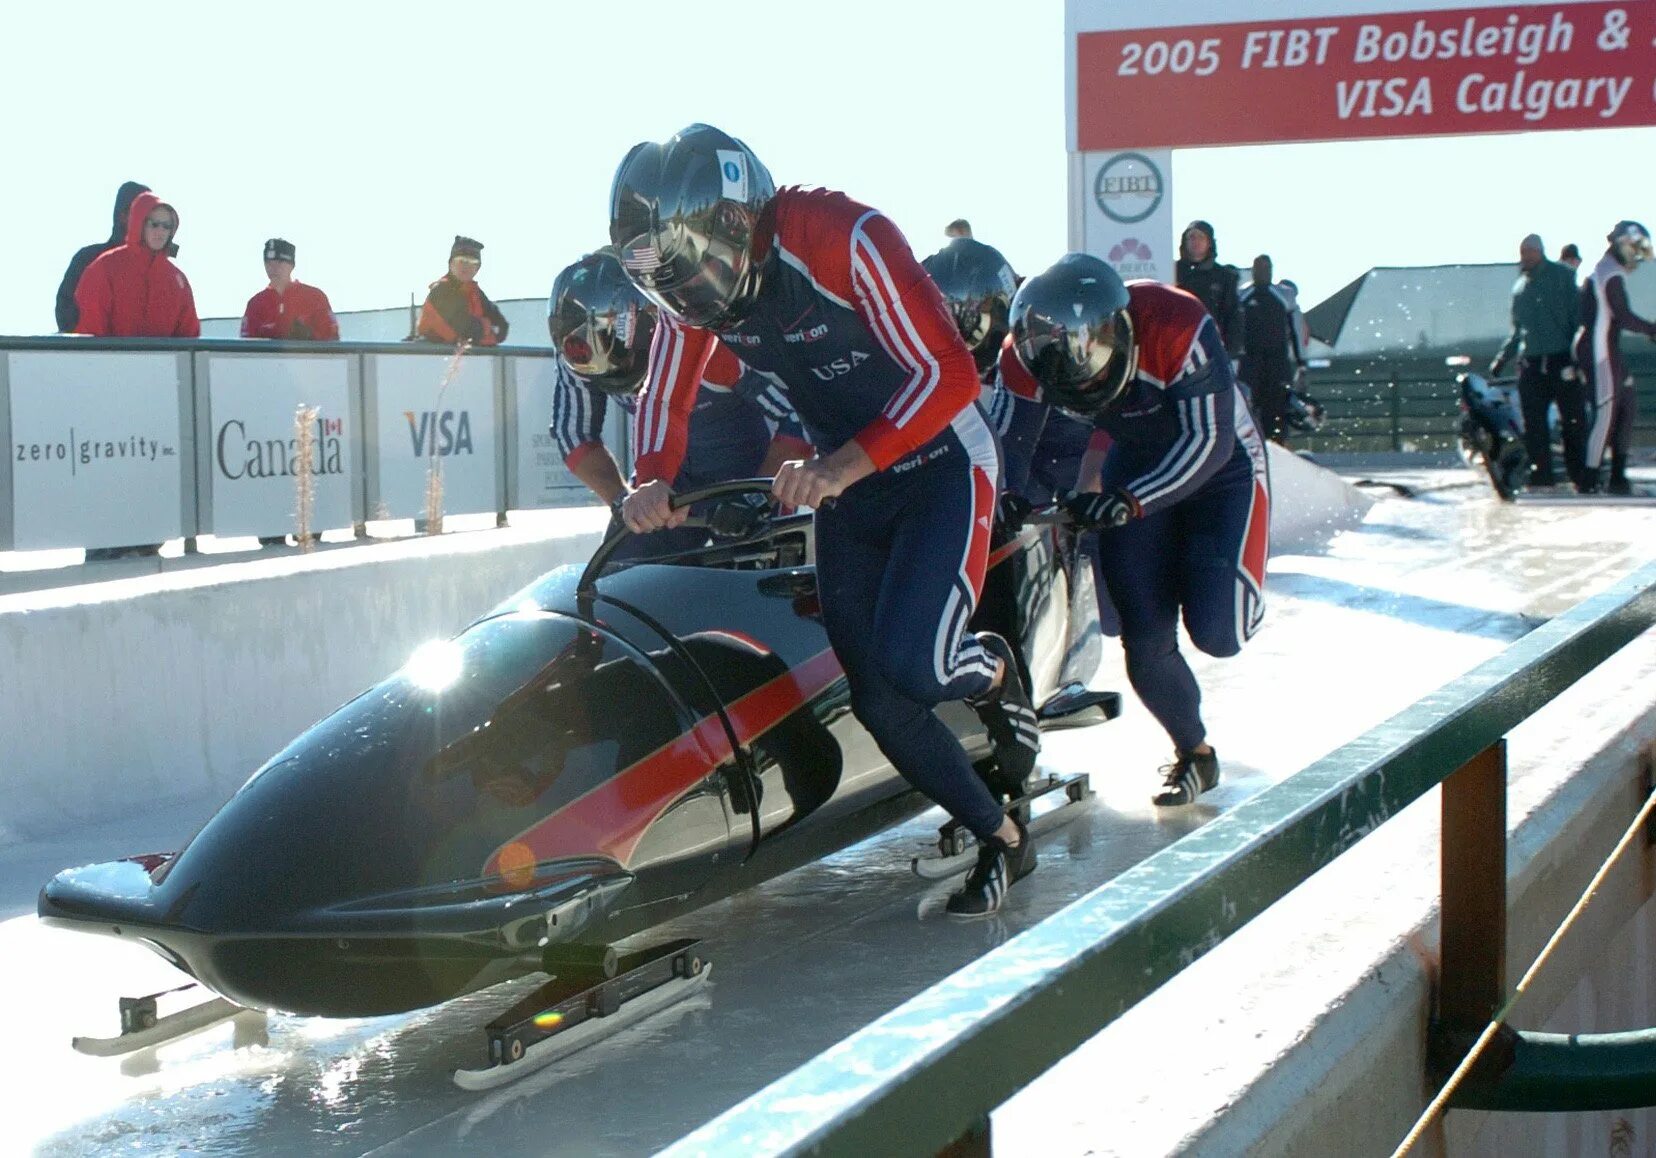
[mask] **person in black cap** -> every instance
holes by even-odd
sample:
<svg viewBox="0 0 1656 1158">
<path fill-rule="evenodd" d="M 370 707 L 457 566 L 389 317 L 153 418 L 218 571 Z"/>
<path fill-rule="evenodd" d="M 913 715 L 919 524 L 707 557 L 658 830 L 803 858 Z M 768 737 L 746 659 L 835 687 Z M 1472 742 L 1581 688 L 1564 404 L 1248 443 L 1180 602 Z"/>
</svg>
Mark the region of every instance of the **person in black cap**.
<svg viewBox="0 0 1656 1158">
<path fill-rule="evenodd" d="M 418 325 L 418 336 L 425 341 L 451 345 L 464 341 L 480 346 L 493 346 L 505 341 L 509 327 L 507 319 L 476 283 L 475 279 L 481 264 L 482 243 L 468 237 L 456 235 L 451 249 L 448 274 L 430 285 Z"/>
<path fill-rule="evenodd" d="M 265 241 L 262 261 L 270 284 L 248 301 L 240 328 L 240 337 L 288 340 L 338 341 L 339 337 L 337 321 L 325 292 L 300 282 L 293 278 L 296 254 L 294 244 L 279 237 Z"/>
<path fill-rule="evenodd" d="M 1241 325 L 1238 272 L 1234 266 L 1218 263 L 1216 239 L 1213 226 L 1204 220 L 1193 220 L 1182 234 L 1175 274 L 1175 285 L 1198 297 L 1217 323 L 1223 343 L 1228 353 L 1234 357 L 1241 353 Z"/>
</svg>

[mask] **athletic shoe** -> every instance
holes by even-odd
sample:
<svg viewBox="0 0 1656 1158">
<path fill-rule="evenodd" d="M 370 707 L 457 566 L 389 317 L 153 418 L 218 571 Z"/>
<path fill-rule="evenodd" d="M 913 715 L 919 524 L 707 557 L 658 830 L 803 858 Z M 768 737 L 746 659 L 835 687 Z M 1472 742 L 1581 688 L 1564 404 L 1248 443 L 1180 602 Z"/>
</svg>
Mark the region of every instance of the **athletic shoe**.
<svg viewBox="0 0 1656 1158">
<path fill-rule="evenodd" d="M 1221 778 L 1216 752 L 1211 751 L 1205 754 L 1176 753 L 1174 762 L 1159 769 L 1164 775 L 1164 789 L 1153 797 L 1153 804 L 1163 807 L 1183 806 L 1193 803 L 1199 796 L 1215 787 Z"/>
<path fill-rule="evenodd" d="M 1629 480 L 1625 477 L 1619 477 L 1611 476 L 1605 488 L 1605 493 L 1612 496 L 1631 496 L 1633 492 Z"/>
<path fill-rule="evenodd" d="M 1009 846 L 1001 839 L 992 837 L 980 844 L 977 862 L 969 874 L 963 887 L 949 898 L 946 907 L 947 914 L 958 918 L 969 919 L 988 916 L 998 911 L 1010 886 L 1031 873 L 1037 866 L 1037 856 L 1027 828 L 1016 821 L 1020 842 L 1015 846 Z"/>
<path fill-rule="evenodd" d="M 1038 719 L 1021 679 L 1012 648 L 1002 636 L 990 632 L 979 632 L 977 638 L 984 649 L 1004 663 L 1002 684 L 997 690 L 971 702 L 985 726 L 994 745 L 997 770 L 990 783 L 991 789 L 1007 799 L 1015 799 L 1025 793 L 1028 780 L 1035 767 L 1041 744 Z"/>
</svg>

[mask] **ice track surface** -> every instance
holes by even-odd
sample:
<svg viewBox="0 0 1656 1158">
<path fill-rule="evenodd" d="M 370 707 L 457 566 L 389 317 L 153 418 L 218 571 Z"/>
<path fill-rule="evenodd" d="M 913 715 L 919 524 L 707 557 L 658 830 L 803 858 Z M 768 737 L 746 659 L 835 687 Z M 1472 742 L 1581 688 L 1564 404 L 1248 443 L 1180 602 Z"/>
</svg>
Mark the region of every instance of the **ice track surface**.
<svg viewBox="0 0 1656 1158">
<path fill-rule="evenodd" d="M 209 801 L 46 842 L 0 849 L 1 1087 L 8 1092 L 0 1152 L 57 1154 L 644 1154 L 657 1150 L 945 975 L 1223 811 L 1419 698 L 1646 559 L 1656 538 L 1656 508 L 1517 508 L 1497 503 L 1486 486 L 1462 485 L 1380 500 L 1359 529 L 1341 534 L 1319 552 L 1272 560 L 1266 627 L 1235 661 L 1196 660 L 1211 737 L 1223 760 L 1224 783 L 1195 807 L 1159 813 L 1148 804 L 1168 743 L 1128 690 L 1113 640 L 1097 684 L 1126 692 L 1124 717 L 1107 725 L 1048 736 L 1044 767 L 1093 773 L 1087 813 L 1042 841 L 1040 870 L 1015 890 L 999 918 L 973 924 L 945 921 L 940 906 L 953 882 L 932 886 L 912 876 L 909 860 L 935 832 L 937 812 L 649 935 L 704 937 L 717 970 L 703 994 L 499 1091 L 476 1095 L 455 1088 L 451 1071 L 484 1062 L 483 1024 L 534 985 L 531 979 L 415 1014 L 359 1021 L 245 1017 L 172 1045 L 114 1060 L 72 1053 L 71 1035 L 114 1033 L 117 998 L 176 985 L 178 974 L 140 946 L 40 927 L 33 916 L 36 891 L 55 870 L 73 864 L 177 847 L 219 802 Z M 1420 483 L 1464 482 L 1471 476 L 1451 471 Z"/>
</svg>

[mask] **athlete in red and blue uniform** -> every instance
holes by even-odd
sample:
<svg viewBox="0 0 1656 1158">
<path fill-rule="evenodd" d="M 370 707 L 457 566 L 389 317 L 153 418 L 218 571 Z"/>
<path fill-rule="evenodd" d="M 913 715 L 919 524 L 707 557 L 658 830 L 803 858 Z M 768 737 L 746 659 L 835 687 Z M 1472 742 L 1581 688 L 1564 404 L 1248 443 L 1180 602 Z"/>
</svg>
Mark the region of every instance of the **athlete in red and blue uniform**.
<svg viewBox="0 0 1656 1158">
<path fill-rule="evenodd" d="M 566 466 L 605 503 L 617 508 L 629 488 L 602 437 L 611 397 L 630 417 L 637 411 L 637 396 L 644 386 L 657 309 L 627 280 L 614 250 L 606 247 L 577 261 L 557 275 L 550 300 L 548 326 L 557 353 L 550 435 Z M 795 413 L 776 383 L 748 369 L 723 346 L 717 347 L 708 362 L 693 404 L 684 460 L 672 484 L 677 491 L 696 490 L 721 481 L 773 475 L 783 462 L 811 452 Z M 700 529 L 683 528 L 623 544 L 618 557 L 636 559 L 696 548 L 706 540 Z"/>
<path fill-rule="evenodd" d="M 1219 766 L 1200 715 L 1200 689 L 1177 644 L 1180 616 L 1195 646 L 1213 656 L 1234 656 L 1260 625 L 1268 548 L 1269 488 L 1264 445 L 1235 379 L 1219 331 L 1199 300 L 1184 291 L 1148 280 L 1125 284 L 1108 264 L 1089 254 L 1071 254 L 1021 287 L 1011 306 L 1012 342 L 1001 369 L 1016 410 L 1006 442 L 1010 476 L 1017 479 L 1052 405 L 1093 417 L 1102 489 L 1063 499 L 1078 526 L 1100 528 L 1100 568 L 1120 618 L 1129 677 L 1135 691 L 1172 738 L 1176 751 L 1155 804 L 1187 805 L 1219 782 Z"/>
<path fill-rule="evenodd" d="M 960 917 L 995 912 L 1008 886 L 1034 868 L 1034 851 L 1022 826 L 1007 816 L 934 706 L 947 700 L 973 700 L 996 742 L 1001 792 L 1019 795 L 1040 744 L 1036 722 L 1005 639 L 966 630 L 983 582 L 999 474 L 998 448 L 979 405 L 977 371 L 939 295 L 896 227 L 879 213 L 837 192 L 777 189 L 747 146 L 714 128 L 697 124 L 661 144 L 639 144 L 622 163 L 612 190 L 611 237 L 636 284 L 663 309 L 636 438 L 638 487 L 623 507 L 627 524 L 640 532 L 676 524 L 667 483 L 681 467 L 695 386 L 719 341 L 783 385 L 820 457 L 784 465 L 773 488 L 782 503 L 815 508 L 818 587 L 825 628 L 849 681 L 853 710 L 899 773 L 979 837 L 979 862 L 947 908 Z"/>
</svg>

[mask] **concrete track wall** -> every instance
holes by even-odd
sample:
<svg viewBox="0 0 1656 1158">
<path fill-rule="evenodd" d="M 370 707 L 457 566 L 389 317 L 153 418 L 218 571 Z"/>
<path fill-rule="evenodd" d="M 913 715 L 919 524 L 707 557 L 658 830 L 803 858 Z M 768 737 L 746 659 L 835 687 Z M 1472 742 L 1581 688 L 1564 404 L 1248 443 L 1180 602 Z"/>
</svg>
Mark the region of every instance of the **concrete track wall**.
<svg viewBox="0 0 1656 1158">
<path fill-rule="evenodd" d="M 557 532 L 506 529 L 242 563 L 0 598 L 0 844 L 144 811 L 159 802 L 204 796 L 226 797 L 271 754 L 311 723 L 400 666 L 419 642 L 451 634 L 534 577 L 559 565 L 585 561 L 598 541 L 608 512 L 593 508 L 570 513 Z"/>
</svg>

